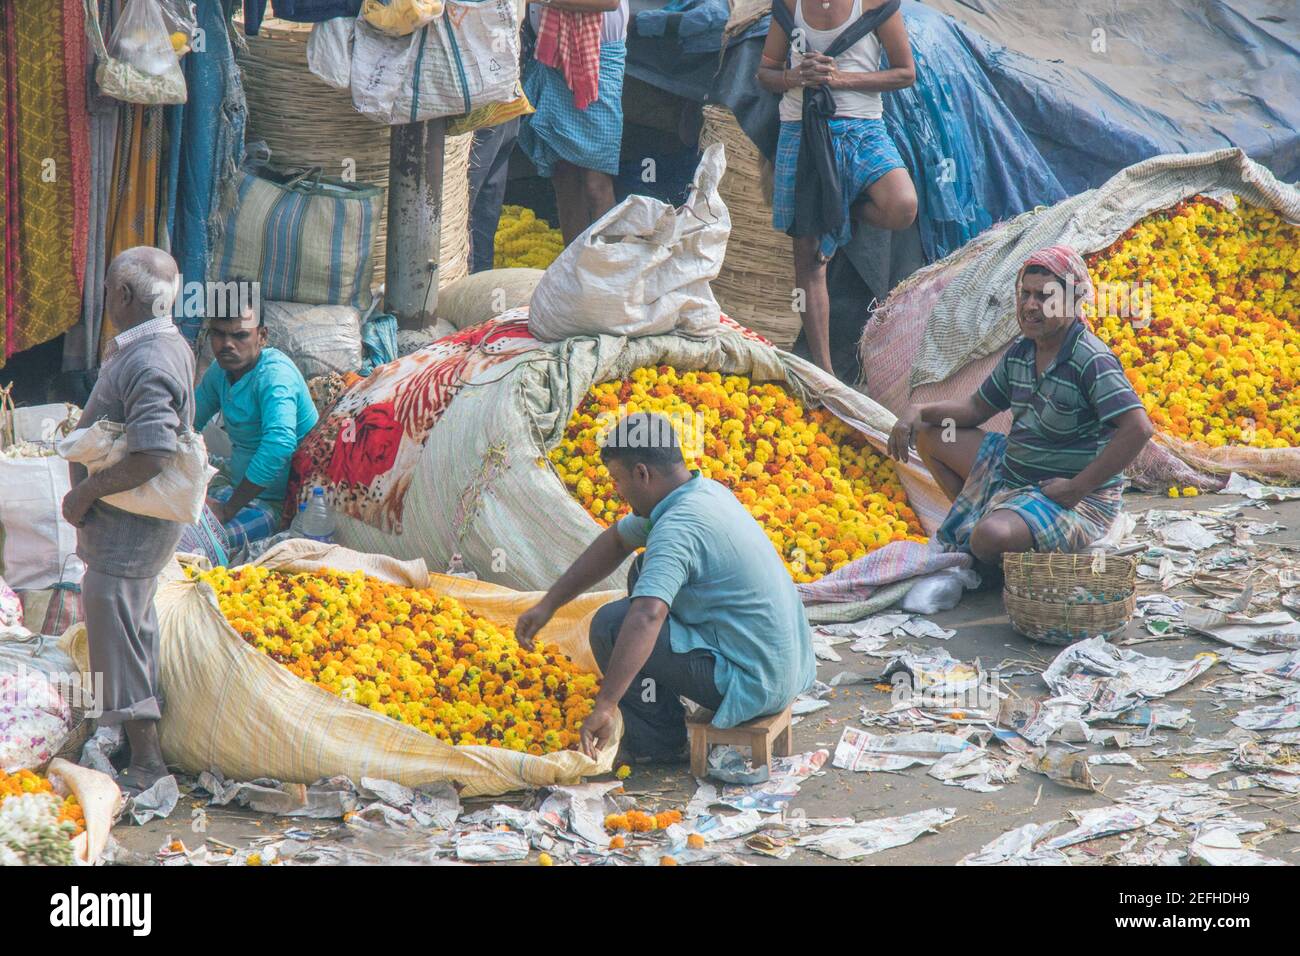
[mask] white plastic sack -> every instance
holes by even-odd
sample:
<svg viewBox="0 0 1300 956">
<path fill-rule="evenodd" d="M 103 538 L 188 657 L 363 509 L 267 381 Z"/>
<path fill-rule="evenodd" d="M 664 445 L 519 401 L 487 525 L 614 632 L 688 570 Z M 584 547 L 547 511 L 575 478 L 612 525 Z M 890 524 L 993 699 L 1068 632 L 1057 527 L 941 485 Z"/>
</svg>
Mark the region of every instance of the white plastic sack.
<svg viewBox="0 0 1300 956">
<path fill-rule="evenodd" d="M 964 590 L 979 587 L 980 579 L 978 573 L 969 568 L 947 568 L 918 578 L 901 601 L 902 610 L 919 614 L 931 614 L 952 609 L 959 603 Z"/>
<path fill-rule="evenodd" d="M 351 82 L 352 48 L 355 18 L 338 17 L 314 24 L 307 43 L 306 53 L 309 70 L 328 85 L 336 89 L 349 89 Z"/>
<path fill-rule="evenodd" d="M 513 309 L 529 305 L 535 290 L 545 273 L 539 269 L 518 267 L 486 270 L 460 278 L 439 289 L 435 311 L 439 321 L 448 322 L 455 331 L 479 324 Z"/>
<path fill-rule="evenodd" d="M 350 77 L 353 103 L 357 111 L 389 125 L 464 114 L 484 104 L 515 100 L 523 93 L 519 80 L 519 18 L 513 0 L 480 0 L 462 3 L 451 0 L 440 18 L 406 37 L 389 37 L 363 20 L 356 19 Z"/>
<path fill-rule="evenodd" d="M 342 374 L 359 370 L 364 358 L 360 311 L 349 306 L 315 305 L 287 302 L 264 302 L 263 311 L 269 344 L 287 354 L 307 379 L 334 372 Z"/>
<path fill-rule="evenodd" d="M 13 409 L 11 413 L 14 431 L 14 440 L 19 443 L 26 442 L 42 443 L 55 441 L 69 433 L 75 426 L 82 412 L 79 407 L 70 403 L 53 403 L 43 405 L 19 407 Z"/>
<path fill-rule="evenodd" d="M 206 448 L 201 435 L 189 432 L 179 438 L 179 448 L 154 478 L 138 487 L 103 497 L 105 503 L 132 513 L 188 524 L 196 523 L 200 519 L 209 482 L 217 470 L 209 464 Z M 124 425 L 101 420 L 86 428 L 76 430 L 57 445 L 58 454 L 66 460 L 82 464 L 92 475 L 123 460 L 129 452 Z"/>
<path fill-rule="evenodd" d="M 719 330 L 720 308 L 709 285 L 721 269 L 730 230 L 730 216 L 717 190 L 726 164 L 723 144 L 717 142 L 707 149 L 699 164 L 688 201 L 679 209 L 649 197 L 633 194 L 592 225 L 560 254 L 538 283 L 530 303 L 529 330 L 537 339 L 548 341 L 593 334 L 632 336 L 678 333 L 695 336 L 713 335 Z"/>
<path fill-rule="evenodd" d="M 60 458 L 46 456 L 0 459 L 0 572 L 12 588 L 19 591 L 47 589 L 61 583 L 79 583 L 84 573 L 84 565 L 76 555 L 76 530 L 62 518 L 62 502 L 71 486 L 68 464 Z"/>
<path fill-rule="evenodd" d="M 481 579 L 520 590 L 544 590 L 598 535 L 602 528 L 570 493 L 545 456 L 562 438 L 570 416 L 593 384 L 626 379 L 637 368 L 670 365 L 682 371 L 702 369 L 749 376 L 754 382 L 782 382 L 809 404 L 818 404 L 864 436 L 877 451 L 882 451 L 895 418 L 871 400 L 802 359 L 776 350 L 732 326 L 707 339 L 673 335 L 633 337 L 580 336 L 526 350 L 483 372 L 457 393 L 420 446 L 413 445 L 397 454 L 418 456 L 404 490 L 400 530 L 388 532 L 339 508 L 336 512 L 338 542 L 359 551 L 425 560 L 429 567 L 445 568 L 456 553 Z M 932 532 L 947 511 L 947 500 L 915 458 L 897 469 L 910 503 L 924 527 Z M 433 400 L 436 381 L 405 384 L 425 369 L 408 360 L 386 367 L 390 383 L 379 395 L 402 394 L 402 400 L 425 404 Z M 366 415 L 357 402 L 360 385 L 331 410 L 331 415 Z M 593 587 L 618 590 L 625 586 L 625 573 L 616 572 Z"/>
</svg>

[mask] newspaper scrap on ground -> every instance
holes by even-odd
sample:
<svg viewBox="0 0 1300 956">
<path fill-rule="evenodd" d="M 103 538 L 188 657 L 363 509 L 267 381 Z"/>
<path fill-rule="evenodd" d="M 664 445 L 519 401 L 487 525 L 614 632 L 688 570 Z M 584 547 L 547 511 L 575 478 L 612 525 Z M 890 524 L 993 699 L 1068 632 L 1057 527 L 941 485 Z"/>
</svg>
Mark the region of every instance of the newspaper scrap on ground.
<svg viewBox="0 0 1300 956">
<path fill-rule="evenodd" d="M 1247 478 L 1233 471 L 1229 477 L 1227 484 L 1221 489 L 1220 493 L 1225 494 L 1241 495 L 1255 501 L 1266 500 L 1282 501 L 1300 499 L 1300 488 L 1290 487 L 1269 486 L 1255 480 Z"/>
<path fill-rule="evenodd" d="M 981 850 L 963 857 L 956 865 L 963 866 L 1070 866 L 1070 860 L 1062 851 L 1039 848 L 1042 839 L 1064 821 L 1055 820 L 1040 824 L 1029 823 L 1005 833 L 984 846 Z"/>
<path fill-rule="evenodd" d="M 1277 704 L 1264 705 L 1239 712 L 1232 720 L 1236 726 L 1253 730 L 1275 730 L 1300 728 L 1300 688 L 1285 697 Z"/>
<path fill-rule="evenodd" d="M 954 808 L 933 808 L 900 816 L 883 818 L 830 829 L 800 838 L 797 845 L 810 848 L 838 860 L 851 860 L 910 843 L 925 833 L 936 832 L 938 828 L 952 821 L 957 816 Z"/>
<path fill-rule="evenodd" d="M 1214 866 L 1287 866 L 1291 864 L 1269 857 L 1244 846 L 1238 834 L 1228 829 L 1217 827 L 1205 830 L 1193 840 L 1189 851 L 1191 863 Z"/>
<path fill-rule="evenodd" d="M 1215 654 L 1200 654 L 1188 662 L 1161 657 L 1154 657 L 1114 646 L 1099 636 L 1073 644 L 1063 650 L 1043 673 L 1043 679 L 1057 696 L 1082 701 L 1087 705 L 1082 717 L 1086 721 L 1113 719 L 1151 700 L 1157 699 L 1183 686 L 1211 668 L 1219 660 Z"/>
<path fill-rule="evenodd" d="M 702 783 L 692 801 L 692 806 L 701 806 L 704 813 L 712 805 L 721 805 L 744 811 L 752 810 L 769 814 L 783 812 L 799 792 L 801 783 L 820 771 L 830 755 L 826 749 L 816 751 L 771 759 L 769 773 L 765 780 L 751 784 L 726 784 Z M 749 762 L 734 748 L 715 747 L 710 757 L 710 765 L 717 759 L 720 766 L 739 764 L 747 768 Z"/>
<path fill-rule="evenodd" d="M 961 734 L 922 732 L 878 735 L 846 725 L 836 748 L 831 764 L 836 768 L 855 771 L 895 771 L 919 764 L 928 765 L 935 763 L 939 757 L 977 746 L 967 739 L 971 731 Z"/>
</svg>

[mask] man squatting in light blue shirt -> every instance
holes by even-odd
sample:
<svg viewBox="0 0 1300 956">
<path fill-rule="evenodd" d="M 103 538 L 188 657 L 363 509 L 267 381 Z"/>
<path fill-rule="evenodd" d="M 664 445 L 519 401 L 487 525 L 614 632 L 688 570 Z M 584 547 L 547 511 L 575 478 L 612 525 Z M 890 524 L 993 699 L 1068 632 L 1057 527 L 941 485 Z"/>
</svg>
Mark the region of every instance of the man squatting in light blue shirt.
<svg viewBox="0 0 1300 956">
<path fill-rule="evenodd" d="M 782 710 L 813 683 L 816 669 L 810 630 L 794 584 L 761 527 L 726 487 L 687 469 L 675 431 L 666 417 L 638 412 L 622 419 L 611 431 L 600 452 L 616 488 L 634 512 L 601 533 L 537 604 L 518 618 L 515 635 L 526 648 L 558 609 L 611 574 L 638 548 L 646 548 L 629 572 L 628 597 L 602 607 L 592 619 L 589 640 L 604 677 L 593 710 L 581 728 L 581 747 L 592 758 L 608 743 L 614 728 L 614 708 L 617 704 L 624 721 L 623 757 L 639 761 L 684 760 L 687 728 L 679 694 L 714 712 L 712 724 L 723 729 Z"/>
</svg>

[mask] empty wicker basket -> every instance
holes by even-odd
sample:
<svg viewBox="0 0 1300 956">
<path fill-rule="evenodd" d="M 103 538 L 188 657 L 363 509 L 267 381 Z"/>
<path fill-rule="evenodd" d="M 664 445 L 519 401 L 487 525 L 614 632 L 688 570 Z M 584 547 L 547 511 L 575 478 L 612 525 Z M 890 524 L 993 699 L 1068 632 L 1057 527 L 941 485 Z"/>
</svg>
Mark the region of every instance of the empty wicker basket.
<svg viewBox="0 0 1300 956">
<path fill-rule="evenodd" d="M 1014 630 L 1030 639 L 1056 645 L 1065 645 L 1098 636 L 1107 637 L 1121 630 L 1132 616 L 1135 608 L 1136 563 L 1134 559 L 1097 552 L 1076 554 L 1052 553 L 1021 553 L 1004 555 L 1004 604 Z"/>
</svg>

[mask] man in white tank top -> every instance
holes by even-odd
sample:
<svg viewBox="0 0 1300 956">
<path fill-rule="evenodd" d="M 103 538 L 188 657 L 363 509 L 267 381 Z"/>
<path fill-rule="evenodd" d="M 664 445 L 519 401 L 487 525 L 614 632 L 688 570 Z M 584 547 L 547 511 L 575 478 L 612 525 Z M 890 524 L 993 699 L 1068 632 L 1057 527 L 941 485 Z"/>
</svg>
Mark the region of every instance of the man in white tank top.
<svg viewBox="0 0 1300 956">
<path fill-rule="evenodd" d="M 859 221 L 890 230 L 904 229 L 914 221 L 918 204 L 915 188 L 882 118 L 882 93 L 908 87 L 915 81 L 915 69 L 902 13 L 896 12 L 834 58 L 824 54 L 836 37 L 862 16 L 884 5 L 887 0 L 781 0 L 791 15 L 793 29 L 787 31 L 774 15 L 756 79 L 765 90 L 782 95 L 778 110 L 781 123 L 774 181 L 774 227 L 792 234 L 797 287 L 804 292 L 803 326 L 812 361 L 832 374 L 829 337 L 829 299 L 826 283 L 827 263 L 836 250 L 851 238 L 852 222 Z M 837 232 L 820 235 L 794 235 L 795 184 L 802 127 L 803 91 L 814 86 L 826 86 L 834 97 L 835 113 L 829 124 L 846 214 L 844 224 Z M 881 51 L 888 55 L 889 69 L 880 69 Z"/>
</svg>

